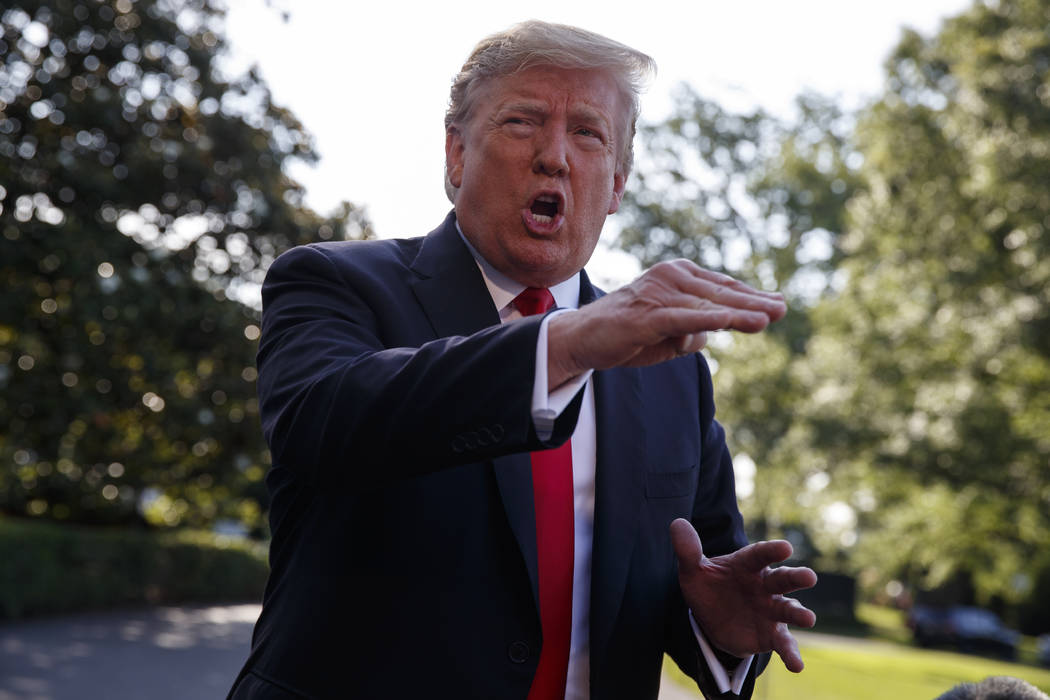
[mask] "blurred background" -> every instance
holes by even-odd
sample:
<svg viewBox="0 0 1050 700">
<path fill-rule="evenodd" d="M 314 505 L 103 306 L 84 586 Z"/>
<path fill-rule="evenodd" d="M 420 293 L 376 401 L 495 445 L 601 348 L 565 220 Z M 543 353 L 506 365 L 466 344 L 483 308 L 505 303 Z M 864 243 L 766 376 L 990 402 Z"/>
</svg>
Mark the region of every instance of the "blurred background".
<svg viewBox="0 0 1050 700">
<path fill-rule="evenodd" d="M 607 226 L 592 272 L 609 287 L 662 259 L 681 256 L 788 296 L 790 316 L 761 336 L 716 335 L 709 346 L 720 415 L 736 457 L 737 489 L 752 539 L 785 537 L 823 580 L 805 599 L 821 615 L 816 634 L 801 637 L 808 670 L 795 679 L 775 663 L 756 697 L 933 697 L 955 683 L 997 673 L 1020 676 L 1050 691 L 1050 583 L 1050 0 L 850 3 L 749 1 L 734 3 L 611 5 L 603 11 L 539 2 L 528 15 L 587 27 L 653 54 L 662 70 L 644 97 L 636 160 L 624 206 Z M 442 121 L 450 80 L 476 40 L 527 16 L 482 5 L 360 8 L 348 3 L 181 0 L 8 0 L 0 11 L 0 589 L 0 619 L 7 623 L 130 606 L 259 601 L 265 579 L 267 450 L 261 438 L 254 384 L 260 284 L 270 262 L 288 247 L 313 241 L 424 234 L 444 217 Z M 888 668 L 903 684 L 889 689 Z"/>
</svg>

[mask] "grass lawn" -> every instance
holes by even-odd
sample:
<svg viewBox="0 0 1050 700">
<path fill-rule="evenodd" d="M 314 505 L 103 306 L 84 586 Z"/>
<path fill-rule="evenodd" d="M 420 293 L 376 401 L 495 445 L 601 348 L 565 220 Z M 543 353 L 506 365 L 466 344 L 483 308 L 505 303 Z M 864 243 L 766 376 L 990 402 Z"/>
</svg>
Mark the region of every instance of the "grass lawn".
<svg viewBox="0 0 1050 700">
<path fill-rule="evenodd" d="M 829 643 L 825 638 L 815 642 L 807 640 L 800 645 L 807 668 L 800 675 L 790 674 L 776 657 L 760 679 L 754 696 L 756 700 L 786 700 L 791 698 L 868 700 L 891 698 L 895 700 L 931 700 L 958 683 L 979 680 L 991 675 L 1007 675 L 1021 678 L 1050 693 L 1050 671 L 1026 665 L 1009 663 L 973 656 L 885 643 Z"/>
<path fill-rule="evenodd" d="M 897 626 L 888 620 L 866 620 L 872 633 L 882 639 L 873 639 L 800 633 L 798 637 L 806 669 L 798 675 L 788 672 L 776 655 L 757 682 L 754 700 L 879 700 L 931 700 L 958 683 L 978 681 L 993 674 L 1020 677 L 1050 694 L 1050 670 L 1024 664 L 1011 663 L 951 652 L 922 649 L 886 639 L 900 637 L 892 630 Z M 664 666 L 668 675 L 691 688 L 695 687 L 668 658 Z"/>
</svg>

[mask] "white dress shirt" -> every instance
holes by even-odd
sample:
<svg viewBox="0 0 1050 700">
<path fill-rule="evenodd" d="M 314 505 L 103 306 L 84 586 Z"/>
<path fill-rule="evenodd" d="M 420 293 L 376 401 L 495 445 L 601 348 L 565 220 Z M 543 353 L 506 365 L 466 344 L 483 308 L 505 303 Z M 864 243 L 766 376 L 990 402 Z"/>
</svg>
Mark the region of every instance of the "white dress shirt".
<svg viewBox="0 0 1050 700">
<path fill-rule="evenodd" d="M 537 434 L 542 440 L 550 435 L 555 421 L 582 388 L 584 394 L 577 423 L 571 438 L 574 498 L 574 555 L 571 638 L 565 698 L 569 700 L 589 700 L 589 655 L 591 560 L 593 538 L 594 494 L 597 442 L 592 374 L 589 370 L 552 391 L 548 391 L 547 362 L 547 325 L 552 316 L 559 313 L 570 313 L 579 307 L 580 276 L 578 272 L 569 279 L 549 289 L 559 310 L 547 316 L 541 326 L 537 343 L 532 405 L 532 416 Z M 511 302 L 526 288 L 493 268 L 459 231 L 461 236 L 477 263 L 502 323 L 519 320 L 523 316 Z M 751 664 L 752 657 L 740 661 L 731 677 L 714 654 L 690 613 L 689 621 L 720 692 L 739 693 Z"/>
</svg>

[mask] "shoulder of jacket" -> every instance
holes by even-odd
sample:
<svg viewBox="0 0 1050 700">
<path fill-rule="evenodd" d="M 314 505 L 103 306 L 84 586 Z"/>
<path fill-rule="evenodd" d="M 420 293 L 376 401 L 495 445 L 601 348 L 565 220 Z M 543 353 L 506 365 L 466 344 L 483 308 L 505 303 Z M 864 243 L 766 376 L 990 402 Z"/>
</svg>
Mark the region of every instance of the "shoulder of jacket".
<svg viewBox="0 0 1050 700">
<path fill-rule="evenodd" d="M 301 255 L 308 255 L 312 252 L 318 253 L 338 267 L 349 266 L 365 266 L 373 268 L 387 264 L 406 266 L 415 258 L 423 241 L 423 237 L 402 239 L 378 239 L 320 242 L 310 243 L 294 247 L 282 253 L 280 257 L 294 258 Z"/>
</svg>

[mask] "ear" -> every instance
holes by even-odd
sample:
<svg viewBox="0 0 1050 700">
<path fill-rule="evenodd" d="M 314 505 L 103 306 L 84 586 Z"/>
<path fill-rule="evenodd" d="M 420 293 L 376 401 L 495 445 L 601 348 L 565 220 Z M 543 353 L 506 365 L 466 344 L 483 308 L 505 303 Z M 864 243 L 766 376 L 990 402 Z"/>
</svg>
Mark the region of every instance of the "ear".
<svg viewBox="0 0 1050 700">
<path fill-rule="evenodd" d="M 608 214 L 612 214 L 619 210 L 625 190 L 627 176 L 619 167 L 614 175 L 613 187 L 610 200 L 610 204 Z"/>
<path fill-rule="evenodd" d="M 462 133 L 456 125 L 450 125 L 446 131 L 446 141 L 445 145 L 446 159 L 446 173 L 449 181 L 454 188 L 460 188 L 462 181 L 465 146 Z"/>
</svg>

